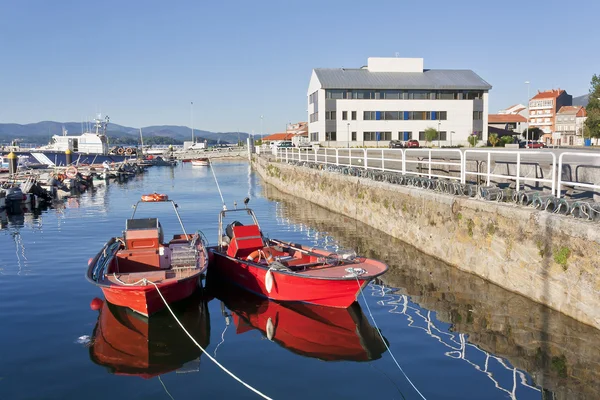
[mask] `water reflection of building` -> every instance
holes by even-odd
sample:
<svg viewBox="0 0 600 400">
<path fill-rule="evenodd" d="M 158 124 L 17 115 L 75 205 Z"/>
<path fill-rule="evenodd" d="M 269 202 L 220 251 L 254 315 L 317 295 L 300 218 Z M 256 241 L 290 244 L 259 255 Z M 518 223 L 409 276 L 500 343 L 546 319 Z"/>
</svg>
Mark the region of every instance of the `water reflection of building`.
<svg viewBox="0 0 600 400">
<path fill-rule="evenodd" d="M 330 241 L 337 240 L 337 246 L 349 247 L 366 256 L 385 260 L 391 269 L 381 278 L 386 287 L 395 288 L 395 307 L 409 305 L 421 310 L 423 327 L 429 326 L 434 334 L 436 329 L 426 323 L 428 310 L 435 311 L 435 320 L 450 324 L 450 335 L 454 335 L 453 348 L 447 351 L 455 358 L 463 349 L 468 359 L 475 352 L 481 353 L 481 358 L 497 364 L 496 371 L 512 371 L 519 389 L 530 390 L 526 385 L 541 387 L 543 399 L 600 399 L 600 348 L 596 345 L 600 340 L 600 331 L 514 293 L 509 292 L 478 277 L 461 271 L 427 255 L 406 244 L 364 224 L 336 214 L 303 200 L 286 195 L 269 186 L 265 186 L 264 191 L 267 197 L 278 202 L 276 210 L 280 224 L 291 224 L 289 230 L 304 233 L 307 240 L 317 244 L 316 238 L 326 231 Z M 527 371 L 534 380 L 522 384 L 521 371 Z M 512 386 L 504 381 L 502 387 L 512 394 Z M 485 364 L 473 362 L 478 370 L 485 370 Z M 409 308 L 407 312 L 417 312 Z M 505 367 L 498 361 L 503 360 Z"/>
</svg>

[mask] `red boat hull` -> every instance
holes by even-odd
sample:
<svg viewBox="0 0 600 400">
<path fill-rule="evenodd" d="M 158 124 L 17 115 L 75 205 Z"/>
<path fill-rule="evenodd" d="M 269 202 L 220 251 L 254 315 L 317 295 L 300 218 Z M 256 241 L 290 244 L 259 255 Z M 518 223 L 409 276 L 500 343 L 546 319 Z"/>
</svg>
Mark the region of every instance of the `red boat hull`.
<svg viewBox="0 0 600 400">
<path fill-rule="evenodd" d="M 331 307 L 347 308 L 356 301 L 360 291 L 373 277 L 366 279 L 360 277 L 348 279 L 321 279 L 271 271 L 273 283 L 270 293 L 267 289 L 266 281 L 267 269 L 257 267 L 239 260 L 229 258 L 215 251 L 212 271 L 229 281 L 255 294 L 277 301 L 295 301 Z"/>
<path fill-rule="evenodd" d="M 101 286 L 103 293 L 107 301 L 118 306 L 127 307 L 144 316 L 149 316 L 165 308 L 165 304 L 159 295 L 154 285 L 138 286 Z M 190 297 L 197 287 L 199 277 L 195 276 L 188 279 L 160 284 L 157 285 L 168 304 Z"/>
</svg>

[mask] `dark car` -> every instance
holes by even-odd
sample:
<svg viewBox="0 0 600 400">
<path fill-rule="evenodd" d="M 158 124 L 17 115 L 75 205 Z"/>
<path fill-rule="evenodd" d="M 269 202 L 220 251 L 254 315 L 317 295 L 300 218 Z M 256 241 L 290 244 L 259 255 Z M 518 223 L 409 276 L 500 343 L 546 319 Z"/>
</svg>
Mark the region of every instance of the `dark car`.
<svg viewBox="0 0 600 400">
<path fill-rule="evenodd" d="M 404 142 L 399 140 L 391 140 L 389 144 L 389 148 L 404 148 Z"/>
</svg>

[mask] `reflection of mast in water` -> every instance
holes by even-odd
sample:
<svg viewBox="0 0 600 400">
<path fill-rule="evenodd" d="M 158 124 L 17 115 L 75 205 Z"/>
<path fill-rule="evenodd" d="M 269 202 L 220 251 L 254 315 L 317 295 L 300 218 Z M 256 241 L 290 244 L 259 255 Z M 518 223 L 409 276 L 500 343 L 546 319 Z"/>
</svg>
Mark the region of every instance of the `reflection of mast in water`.
<svg viewBox="0 0 600 400">
<path fill-rule="evenodd" d="M 254 182 L 252 178 L 252 168 L 250 163 L 248 163 L 247 175 L 248 183 L 248 197 L 252 200 L 255 196 L 255 186 Z"/>
<path fill-rule="evenodd" d="M 431 311 L 422 309 L 415 303 L 409 301 L 408 296 L 394 293 L 395 289 L 376 284 L 372 282 L 369 286 L 373 297 L 380 298 L 377 303 L 383 306 L 393 306 L 388 312 L 394 314 L 404 314 L 409 322 L 407 326 L 423 330 L 427 334 L 450 349 L 443 354 L 454 359 L 463 360 L 488 377 L 494 384 L 496 388 L 508 394 L 509 399 L 517 400 L 517 387 L 541 392 L 540 388 L 534 387 L 531 379 L 524 373 L 511 366 L 509 362 L 482 349 L 468 342 L 465 334 L 447 332 L 437 327 L 431 317 Z M 512 377 L 510 384 L 504 386 L 494 377 L 493 368 L 509 371 Z M 481 358 L 481 354 L 486 356 L 482 366 L 473 360 Z M 426 311 L 426 315 L 423 315 L 422 311 Z"/>
<path fill-rule="evenodd" d="M 23 267 L 27 267 L 27 263 L 28 261 L 25 252 L 25 247 L 21 236 L 19 230 L 11 233 L 12 236 L 15 243 L 15 253 L 17 261 L 17 266 L 18 268 L 17 275 L 21 275 L 23 271 Z M 21 259 L 23 260 L 23 264 L 21 263 Z"/>
</svg>

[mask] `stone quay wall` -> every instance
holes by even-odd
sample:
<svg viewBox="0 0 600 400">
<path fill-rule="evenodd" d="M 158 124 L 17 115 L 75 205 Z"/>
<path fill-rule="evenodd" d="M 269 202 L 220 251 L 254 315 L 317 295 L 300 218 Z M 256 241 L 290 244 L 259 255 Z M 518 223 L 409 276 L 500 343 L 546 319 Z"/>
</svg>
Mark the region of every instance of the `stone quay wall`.
<svg viewBox="0 0 600 400">
<path fill-rule="evenodd" d="M 600 329 L 600 225 L 520 206 L 453 196 L 419 189 L 406 187 L 271 161 L 255 156 L 252 164 L 265 181 L 285 193 L 310 201 L 327 209 L 358 220 L 418 248 L 422 252 L 563 313 L 577 320 Z M 389 245 L 382 241 L 381 246 Z"/>
</svg>

